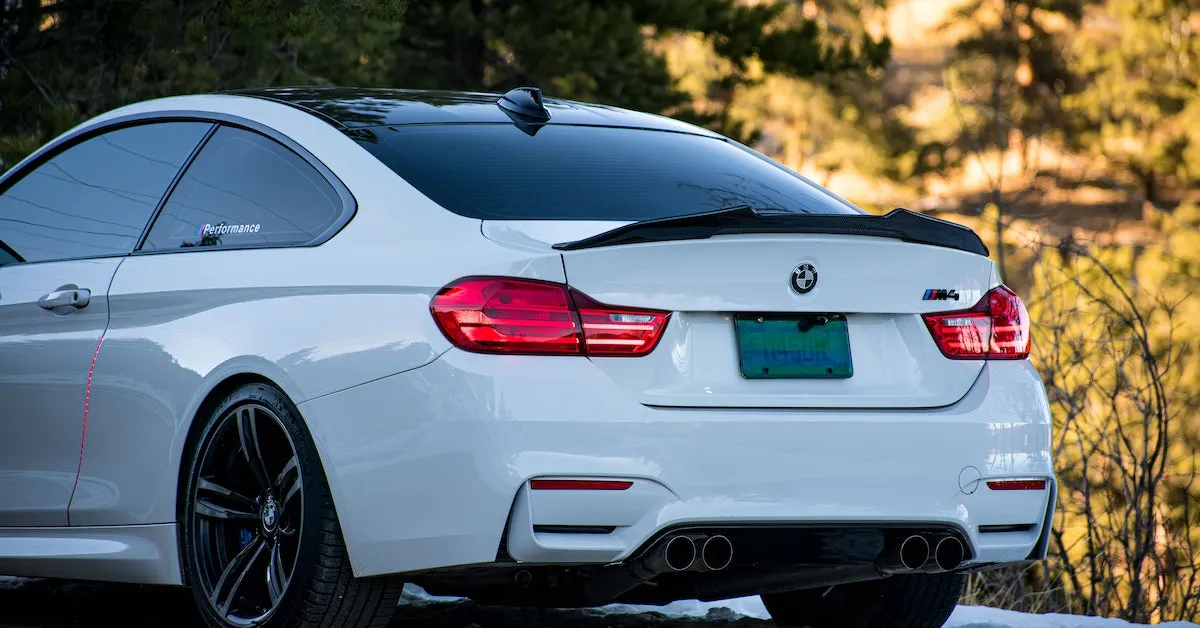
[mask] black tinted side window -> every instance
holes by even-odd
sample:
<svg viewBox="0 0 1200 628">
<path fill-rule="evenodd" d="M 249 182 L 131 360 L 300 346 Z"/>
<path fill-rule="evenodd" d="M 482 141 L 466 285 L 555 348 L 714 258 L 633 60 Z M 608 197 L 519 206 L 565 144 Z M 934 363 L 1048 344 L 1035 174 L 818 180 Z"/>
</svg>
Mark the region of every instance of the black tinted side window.
<svg viewBox="0 0 1200 628">
<path fill-rule="evenodd" d="M 176 249 L 182 247 L 242 247 L 260 245 L 305 244 L 319 237 L 340 218 L 344 206 L 335 189 L 318 171 L 293 152 L 273 140 L 252 132 L 223 126 L 216 132 L 184 174 L 152 228 L 144 249 Z"/>
<path fill-rule="evenodd" d="M 27 262 L 88 257 L 123 255 L 132 251 L 157 205 L 184 163 L 212 125 L 204 122 L 162 122 L 118 129 L 86 140 L 64 151 L 26 174 L 0 194 L 0 241 L 8 252 L 0 255 L 0 264 L 14 255 Z"/>
</svg>

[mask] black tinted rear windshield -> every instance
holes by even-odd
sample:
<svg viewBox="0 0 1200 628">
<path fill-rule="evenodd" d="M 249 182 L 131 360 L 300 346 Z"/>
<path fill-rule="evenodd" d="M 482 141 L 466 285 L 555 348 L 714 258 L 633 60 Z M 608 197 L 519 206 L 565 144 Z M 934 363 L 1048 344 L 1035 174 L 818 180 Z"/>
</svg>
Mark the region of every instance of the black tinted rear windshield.
<svg viewBox="0 0 1200 628">
<path fill-rule="evenodd" d="M 689 134 L 626 128 L 546 125 L 532 136 L 509 124 L 383 126 L 354 132 L 355 139 L 400 176 L 445 208 L 466 217 L 496 220 L 605 220 L 636 221 L 698 213 L 740 205 L 793 212 L 823 214 L 857 214 L 863 212 L 811 182 L 757 154 L 722 139 Z"/>
</svg>

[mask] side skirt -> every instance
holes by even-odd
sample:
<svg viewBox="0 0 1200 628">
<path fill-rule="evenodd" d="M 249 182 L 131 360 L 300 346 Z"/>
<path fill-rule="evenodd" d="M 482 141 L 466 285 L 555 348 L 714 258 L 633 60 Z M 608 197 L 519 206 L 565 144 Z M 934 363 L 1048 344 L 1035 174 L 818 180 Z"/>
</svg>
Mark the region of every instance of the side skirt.
<svg viewBox="0 0 1200 628">
<path fill-rule="evenodd" d="M 90 580 L 139 584 L 182 585 L 178 555 L 176 524 L 165 524 L 121 526 L 35 528 L 0 528 L 0 574 L 15 576 Z"/>
</svg>

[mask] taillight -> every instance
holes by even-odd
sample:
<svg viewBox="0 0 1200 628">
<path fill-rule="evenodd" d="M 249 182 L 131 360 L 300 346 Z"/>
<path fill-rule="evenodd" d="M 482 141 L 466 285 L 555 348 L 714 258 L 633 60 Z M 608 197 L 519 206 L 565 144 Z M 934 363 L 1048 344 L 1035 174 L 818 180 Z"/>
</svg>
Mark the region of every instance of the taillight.
<svg viewBox="0 0 1200 628">
<path fill-rule="evenodd" d="M 577 317 L 570 303 L 569 295 L 563 285 L 544 282 L 498 278 L 468 278 L 453 283 L 441 289 L 431 303 L 431 310 L 440 328 L 450 341 L 461 348 L 472 351 L 489 353 L 582 354 Z"/>
<path fill-rule="evenodd" d="M 606 306 L 575 290 L 570 291 L 581 321 L 588 355 L 597 356 L 634 356 L 649 353 L 657 343 L 665 327 L 668 313 Z"/>
<path fill-rule="evenodd" d="M 471 352 L 537 355 L 638 356 L 648 354 L 657 343 L 665 327 L 669 312 L 606 306 L 562 284 L 532 280 L 496 277 L 469 277 L 453 282 L 440 290 L 431 303 L 431 311 L 440 329 L 455 346 Z"/>
<path fill-rule="evenodd" d="M 1005 286 L 1000 286 L 985 294 L 975 306 L 967 310 L 922 315 L 940 351 L 947 357 L 953 359 L 1023 359 L 1028 356 L 1030 347 L 1030 329 L 1028 313 L 1022 301 L 1012 290 Z"/>
</svg>

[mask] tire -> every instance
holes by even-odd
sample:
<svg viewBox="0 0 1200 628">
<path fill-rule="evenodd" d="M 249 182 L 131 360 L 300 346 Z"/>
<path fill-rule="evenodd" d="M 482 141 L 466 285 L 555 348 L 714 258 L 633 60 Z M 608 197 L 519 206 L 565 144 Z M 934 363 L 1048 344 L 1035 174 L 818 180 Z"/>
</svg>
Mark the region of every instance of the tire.
<svg viewBox="0 0 1200 628">
<path fill-rule="evenodd" d="M 402 592 L 404 583 L 393 577 L 354 579 L 325 474 L 311 437 L 292 402 L 274 386 L 256 383 L 242 385 L 216 404 L 211 413 L 198 417 L 200 432 L 185 463 L 186 479 L 180 501 L 180 544 L 184 583 L 190 587 L 202 617 L 211 628 L 230 628 L 253 625 L 268 628 L 384 628 L 388 624 Z"/>
<path fill-rule="evenodd" d="M 959 574 L 940 573 L 897 575 L 882 579 L 824 588 L 812 589 L 762 596 L 763 603 L 777 625 L 792 628 L 941 628 L 954 610 L 967 577 Z"/>
</svg>

